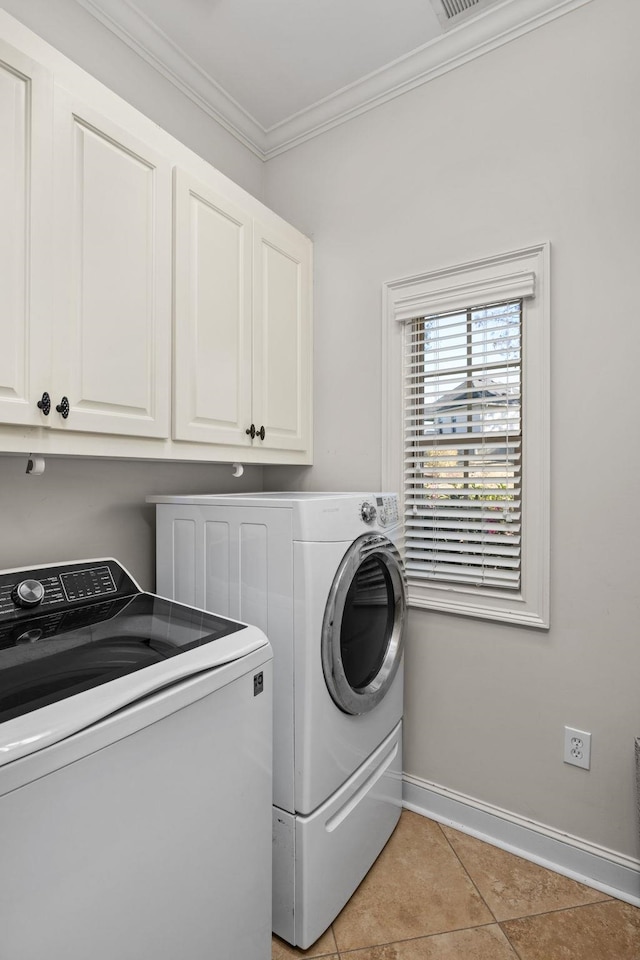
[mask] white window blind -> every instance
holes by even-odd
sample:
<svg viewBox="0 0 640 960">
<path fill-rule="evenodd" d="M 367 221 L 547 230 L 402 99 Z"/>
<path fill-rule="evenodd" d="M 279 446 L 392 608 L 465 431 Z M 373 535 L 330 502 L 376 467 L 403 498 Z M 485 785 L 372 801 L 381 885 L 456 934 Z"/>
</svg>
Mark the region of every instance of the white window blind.
<svg viewBox="0 0 640 960">
<path fill-rule="evenodd" d="M 413 318 L 407 322 L 404 365 L 404 494 L 406 529 L 405 554 L 409 579 L 515 591 L 521 588 L 522 490 L 522 299 L 513 300 Z"/>
</svg>

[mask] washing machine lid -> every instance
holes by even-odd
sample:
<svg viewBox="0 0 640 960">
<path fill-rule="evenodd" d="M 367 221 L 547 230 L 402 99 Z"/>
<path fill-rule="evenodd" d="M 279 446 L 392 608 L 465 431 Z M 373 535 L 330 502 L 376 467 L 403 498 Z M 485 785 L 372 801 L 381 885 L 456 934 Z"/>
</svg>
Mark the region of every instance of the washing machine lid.
<svg viewBox="0 0 640 960">
<path fill-rule="evenodd" d="M 259 629 L 144 592 L 117 561 L 111 559 L 0 572 L 0 765 L 63 738 L 162 688 L 244 656 L 268 642 Z"/>
</svg>

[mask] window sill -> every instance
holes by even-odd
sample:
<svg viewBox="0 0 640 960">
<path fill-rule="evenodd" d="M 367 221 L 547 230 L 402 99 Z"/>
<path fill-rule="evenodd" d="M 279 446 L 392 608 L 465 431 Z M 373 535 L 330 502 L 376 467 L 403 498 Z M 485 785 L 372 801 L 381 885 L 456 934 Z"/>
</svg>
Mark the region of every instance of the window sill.
<svg viewBox="0 0 640 960">
<path fill-rule="evenodd" d="M 519 626 L 548 629 L 549 625 L 548 621 L 534 611 L 526 609 L 526 603 L 520 595 L 501 602 L 492 602 L 498 598 L 478 597 L 470 597 L 468 593 L 455 597 L 456 590 L 445 591 L 453 595 L 446 598 L 427 596 L 422 590 L 419 594 L 409 583 L 408 590 L 408 605 L 413 608 L 426 609 L 436 612 L 509 623 Z"/>
</svg>

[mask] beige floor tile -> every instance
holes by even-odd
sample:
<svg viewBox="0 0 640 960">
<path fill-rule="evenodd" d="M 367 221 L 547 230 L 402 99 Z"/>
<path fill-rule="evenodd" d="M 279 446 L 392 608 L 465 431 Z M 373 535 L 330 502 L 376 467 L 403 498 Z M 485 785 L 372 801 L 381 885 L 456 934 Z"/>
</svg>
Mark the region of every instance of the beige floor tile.
<svg viewBox="0 0 640 960">
<path fill-rule="evenodd" d="M 497 924 L 482 927 L 389 944 L 341 954 L 342 960 L 519 960 Z"/>
<path fill-rule="evenodd" d="M 444 826 L 443 831 L 496 919 L 501 921 L 610 899 L 605 894 L 488 844 Z"/>
<path fill-rule="evenodd" d="M 272 960 L 295 960 L 295 958 L 317 958 L 321 957 L 327 960 L 336 960 L 337 956 L 337 948 L 335 938 L 332 930 L 330 927 L 312 946 L 305 951 L 292 947 L 286 942 L 275 936 L 272 939 Z"/>
<path fill-rule="evenodd" d="M 637 960 L 640 956 L 640 909 L 618 901 L 608 901 L 507 922 L 502 925 L 508 938 L 513 945 L 521 960 L 603 960 Z"/>
<path fill-rule="evenodd" d="M 339 952 L 372 946 L 490 923 L 494 920 L 436 823 L 411 812 L 404 811 L 394 834 L 369 873 L 334 923 L 333 927 Z"/>
</svg>

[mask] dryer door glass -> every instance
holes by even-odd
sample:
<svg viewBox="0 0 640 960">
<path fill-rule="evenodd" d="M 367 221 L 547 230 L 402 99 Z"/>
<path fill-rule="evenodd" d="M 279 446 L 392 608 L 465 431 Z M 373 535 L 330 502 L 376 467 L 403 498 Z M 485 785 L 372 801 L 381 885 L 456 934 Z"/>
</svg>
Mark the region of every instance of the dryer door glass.
<svg viewBox="0 0 640 960">
<path fill-rule="evenodd" d="M 394 678 L 401 661 L 406 601 L 405 584 L 401 558 L 396 548 L 387 538 L 373 534 L 367 534 L 355 541 L 342 560 L 331 589 L 323 623 L 322 644 L 322 657 L 325 680 L 334 702 L 347 713 L 361 714 L 373 709 L 384 696 Z"/>
<path fill-rule="evenodd" d="M 340 653 L 346 679 L 353 690 L 365 688 L 376 678 L 384 661 L 392 634 L 394 619 L 394 599 L 393 586 L 388 569 L 379 557 L 369 557 L 358 567 L 346 595 L 340 630 Z"/>
</svg>

